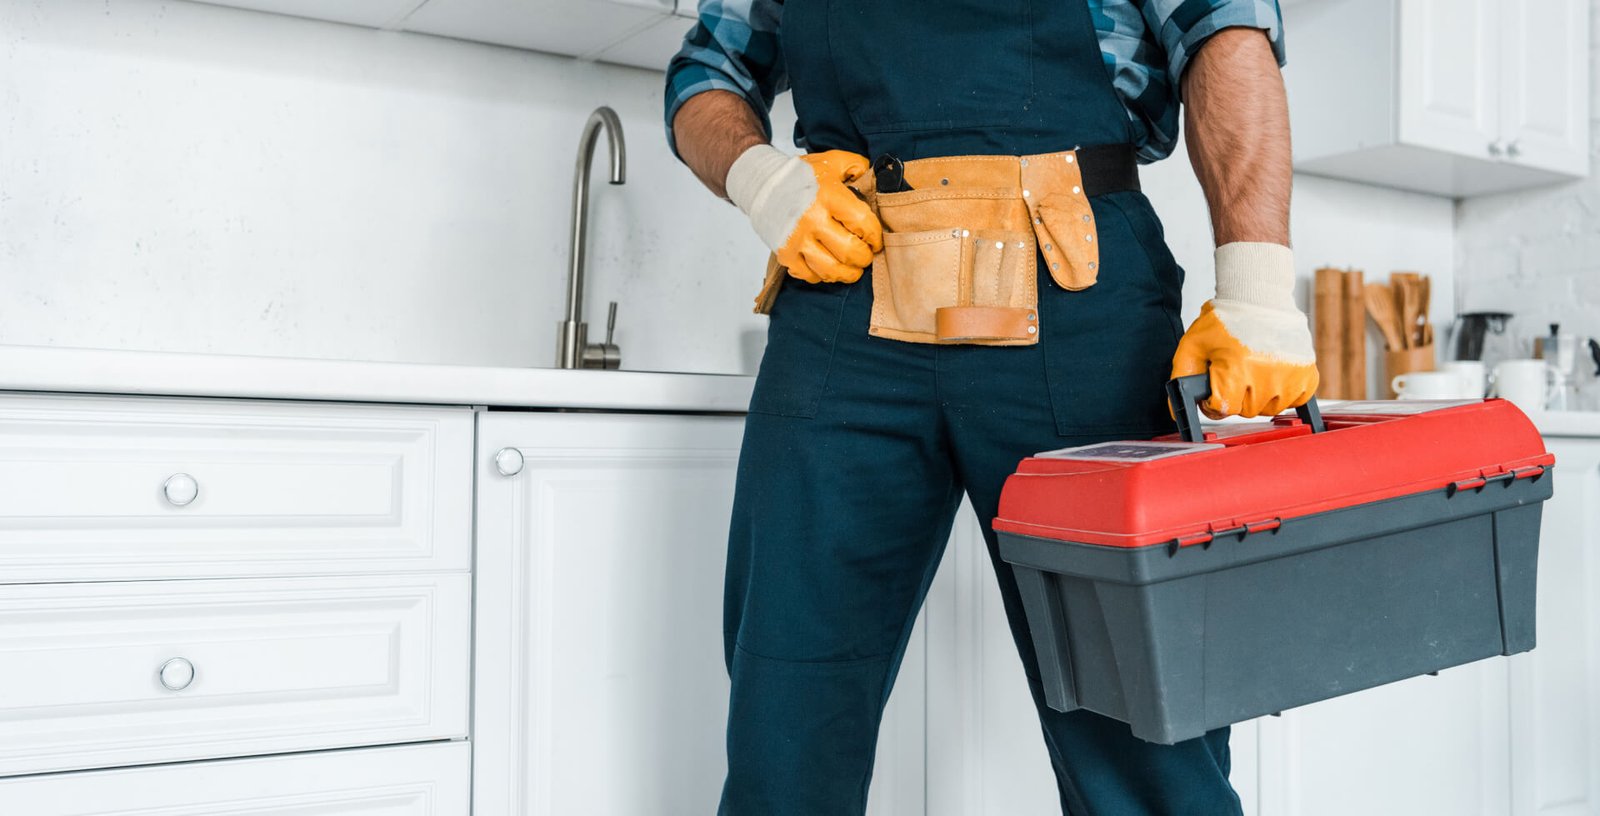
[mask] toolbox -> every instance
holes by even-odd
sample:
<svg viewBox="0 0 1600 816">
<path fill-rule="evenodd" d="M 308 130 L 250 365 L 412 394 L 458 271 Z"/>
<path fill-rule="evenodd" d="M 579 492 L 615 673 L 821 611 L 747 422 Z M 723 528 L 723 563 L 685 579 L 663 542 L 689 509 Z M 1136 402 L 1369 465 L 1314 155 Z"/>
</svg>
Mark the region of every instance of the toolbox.
<svg viewBox="0 0 1600 816">
<path fill-rule="evenodd" d="M 1498 655 L 1530 651 L 1535 643 L 1535 585 L 1541 505 L 1551 494 L 1553 460 L 1533 424 L 1508 400 L 1345 403 L 1321 415 L 1315 402 L 1269 421 L 1216 425 L 1203 432 L 1195 403 L 1209 395 L 1208 376 L 1201 374 L 1167 384 L 1180 433 L 1150 441 L 1107 443 L 1040 453 L 1023 461 L 1004 486 L 995 523 L 1001 555 L 1015 570 L 1050 706 L 1058 711 L 1085 709 L 1126 722 L 1138 738 L 1169 745 L 1232 723 Z"/>
</svg>

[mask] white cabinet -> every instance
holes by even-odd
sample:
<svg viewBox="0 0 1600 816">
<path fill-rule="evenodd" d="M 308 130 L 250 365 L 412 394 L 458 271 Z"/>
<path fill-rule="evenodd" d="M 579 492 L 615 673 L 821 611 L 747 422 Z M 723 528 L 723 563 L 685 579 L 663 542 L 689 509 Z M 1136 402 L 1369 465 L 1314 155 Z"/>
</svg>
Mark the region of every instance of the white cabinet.
<svg viewBox="0 0 1600 816">
<path fill-rule="evenodd" d="M 963 503 L 945 556 L 930 591 L 924 616 L 927 629 L 927 816 L 1003 816 L 1060 813 L 1060 799 L 1020 659 L 1013 642 L 977 518 L 968 504 Z M 1243 801 L 1246 816 L 1256 815 L 1258 721 L 1235 725 L 1232 737 L 1232 780 Z"/>
<path fill-rule="evenodd" d="M 479 419 L 474 802 L 477 816 L 673 816 L 714 811 L 723 778 L 727 688 L 722 647 L 722 589 L 727 535 L 742 420 L 735 417 L 607 414 L 488 412 Z M 875 814 L 910 814 L 922 812 L 921 654 L 908 655 L 884 730 L 874 788 Z"/>
<path fill-rule="evenodd" d="M 1331 816 L 1354 813 L 1441 813 L 1489 816 L 1594 816 L 1600 808 L 1600 592 L 1600 439 L 1554 439 L 1547 444 L 1557 458 L 1555 496 L 1544 506 L 1538 581 L 1538 646 L 1531 653 L 1483 661 L 1293 710 L 1260 721 L 1261 816 Z"/>
<path fill-rule="evenodd" d="M 259 401 L 56 396 L 0 394 L 0 583 L 458 571 L 470 569 L 473 414 L 466 409 L 363 405 L 296 404 Z"/>
<path fill-rule="evenodd" d="M 379 28 L 388 27 L 399 21 L 416 8 L 421 0 L 339 0 L 333 3 L 326 0 L 198 0 L 212 4 Z"/>
<path fill-rule="evenodd" d="M 466 408 L 0 393 L 0 814 L 396 814 L 466 816 L 469 810 L 473 412 Z M 435 744 L 368 753 L 330 750 L 426 742 Z"/>
<path fill-rule="evenodd" d="M 0 779 L 0 812 L 17 816 L 469 816 L 470 749 L 464 741 L 123 769 Z"/>
<path fill-rule="evenodd" d="M 1500 41 L 1500 135 L 1507 158 L 1522 166 L 1537 168 L 1575 177 L 1587 175 L 1590 168 L 1590 4 L 1585 0 L 1511 0 L 1495 4 L 1501 7 L 1497 22 Z"/>
<path fill-rule="evenodd" d="M 664 69 L 694 21 L 695 3 L 682 0 L 683 10 L 675 0 L 342 0 L 336 3 L 323 0 L 198 0 L 206 3 L 396 30 L 423 33 L 660 70 Z"/>
<path fill-rule="evenodd" d="M 1542 527 L 1537 602 L 1538 646 L 1534 651 L 1512 657 L 1509 662 L 1510 701 L 1511 814 L 1518 816 L 1593 816 L 1600 813 L 1600 438 L 1563 439 L 1550 439 L 1547 446 L 1557 456 L 1555 495 L 1545 506 Z"/>
<path fill-rule="evenodd" d="M 1589 0 L 1307 0 L 1285 9 L 1285 28 L 1290 33 L 1289 64 L 1285 71 L 1294 136 L 1295 166 L 1298 171 L 1457 197 L 1535 186 L 1585 176 L 1589 171 Z"/>
<path fill-rule="evenodd" d="M 471 626 L 468 574 L 15 585 L 0 588 L 0 701 L 0 775 L 466 737 L 468 724 Z"/>
<path fill-rule="evenodd" d="M 1458 816 L 1505 816 L 1510 813 L 1511 764 L 1507 744 L 1509 708 L 1506 659 L 1497 658 L 1442 671 L 1438 676 L 1416 678 L 1284 712 L 1282 717 L 1260 720 L 1261 816 L 1331 816 L 1355 813 L 1389 814 L 1436 813 Z"/>
</svg>

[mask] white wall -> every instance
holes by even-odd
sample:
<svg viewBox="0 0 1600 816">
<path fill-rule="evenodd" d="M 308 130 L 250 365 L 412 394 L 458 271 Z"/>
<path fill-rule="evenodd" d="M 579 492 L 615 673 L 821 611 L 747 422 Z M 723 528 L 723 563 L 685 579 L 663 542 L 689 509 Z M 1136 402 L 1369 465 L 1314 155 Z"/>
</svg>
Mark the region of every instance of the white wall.
<svg viewBox="0 0 1600 816">
<path fill-rule="evenodd" d="M 757 357 L 765 320 L 749 313 L 765 254 L 735 209 L 712 199 L 668 153 L 660 131 L 660 74 L 461 42 L 159 0 L 0 0 L 0 342 L 478 364 L 548 365 L 564 290 L 572 162 L 581 125 L 595 104 L 610 104 L 621 114 L 629 140 L 629 183 L 614 189 L 596 176 L 587 316 L 599 323 L 607 300 L 621 300 L 618 335 L 627 368 L 748 372 Z M 1450 201 L 1318 179 L 1299 178 L 1295 190 L 1294 233 L 1302 276 L 1322 264 L 1355 265 L 1374 275 L 1401 268 L 1431 272 L 1446 303 L 1452 258 Z M 1146 170 L 1145 186 L 1168 225 L 1168 238 L 1187 271 L 1190 317 L 1210 289 L 1210 236 L 1200 191 L 1181 156 Z M 785 145 L 791 115 L 780 113 L 778 130 Z"/>
<path fill-rule="evenodd" d="M 740 370 L 742 334 L 765 324 L 749 310 L 763 262 L 737 211 L 707 195 L 669 154 L 662 138 L 660 74 L 418 35 L 383 32 L 188 3 L 147 0 L 0 0 L 0 342 L 507 365 L 549 365 L 564 295 L 573 163 L 580 130 L 591 108 L 604 102 L 619 111 L 628 139 L 628 184 L 612 188 L 595 172 L 588 316 L 602 322 L 607 299 L 621 300 L 618 335 L 629 367 Z"/>
<path fill-rule="evenodd" d="M 1564 332 L 1600 336 L 1600 176 L 1592 175 L 1586 179 L 1542 189 L 1462 200 L 1457 210 L 1456 223 L 1459 299 L 1463 310 L 1502 310 L 1514 313 L 1518 334 L 1525 340 L 1547 333 L 1549 322 L 1561 322 Z M 1600 64 L 1591 48 L 1591 168 L 1600 168 Z M 1600 2 L 1593 2 L 1591 42 L 1600 44 Z"/>
</svg>

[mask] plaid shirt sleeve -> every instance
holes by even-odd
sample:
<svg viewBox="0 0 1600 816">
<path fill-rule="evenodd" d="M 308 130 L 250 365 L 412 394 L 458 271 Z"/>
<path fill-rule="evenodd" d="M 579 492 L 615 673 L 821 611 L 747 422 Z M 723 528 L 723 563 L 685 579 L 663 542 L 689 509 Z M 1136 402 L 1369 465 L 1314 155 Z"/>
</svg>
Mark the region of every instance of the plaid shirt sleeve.
<svg viewBox="0 0 1600 816">
<path fill-rule="evenodd" d="M 1088 0 L 1102 55 L 1114 88 L 1127 107 L 1141 161 L 1154 161 L 1171 154 L 1179 134 L 1180 79 L 1191 58 L 1211 35 L 1229 27 L 1248 27 L 1266 31 L 1280 66 L 1285 60 L 1281 13 L 1276 0 Z"/>
<path fill-rule="evenodd" d="M 743 96 L 761 121 L 767 136 L 771 137 L 770 111 L 774 98 L 789 87 L 783 62 L 778 29 L 782 11 L 782 0 L 699 0 L 699 22 L 687 34 L 681 50 L 670 61 L 666 75 L 665 114 L 668 141 L 676 155 L 672 122 L 681 105 L 693 95 L 710 90 L 726 90 Z"/>
</svg>

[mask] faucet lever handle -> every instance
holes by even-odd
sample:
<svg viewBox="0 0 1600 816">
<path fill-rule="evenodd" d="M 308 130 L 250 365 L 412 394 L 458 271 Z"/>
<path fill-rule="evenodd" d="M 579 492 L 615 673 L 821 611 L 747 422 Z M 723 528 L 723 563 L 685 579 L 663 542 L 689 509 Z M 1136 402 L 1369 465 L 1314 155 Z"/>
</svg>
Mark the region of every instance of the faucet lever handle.
<svg viewBox="0 0 1600 816">
<path fill-rule="evenodd" d="M 616 321 L 618 303 L 612 300 L 609 305 L 608 312 L 605 344 L 609 346 L 613 344 L 613 338 Z"/>
</svg>

